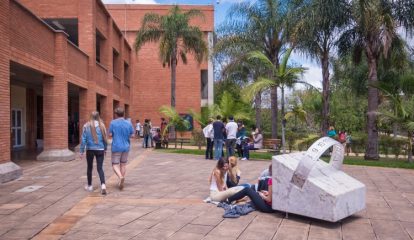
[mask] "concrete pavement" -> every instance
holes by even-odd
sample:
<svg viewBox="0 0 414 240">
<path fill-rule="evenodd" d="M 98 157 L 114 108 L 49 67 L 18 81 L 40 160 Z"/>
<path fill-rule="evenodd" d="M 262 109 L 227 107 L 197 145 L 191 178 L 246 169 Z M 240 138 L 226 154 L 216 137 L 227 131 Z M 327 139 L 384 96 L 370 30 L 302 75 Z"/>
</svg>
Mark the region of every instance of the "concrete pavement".
<svg viewBox="0 0 414 240">
<path fill-rule="evenodd" d="M 104 197 L 99 194 L 99 189 L 92 193 L 84 192 L 83 187 L 86 182 L 86 162 L 79 159 L 69 162 L 44 162 L 27 160 L 19 162 L 23 169 L 23 179 L 0 185 L 0 239 L 185 239 L 360 239 L 414 239 L 414 172 L 409 170 L 354 166 L 343 166 L 346 172 L 367 185 L 367 209 L 338 223 L 330 223 L 290 214 L 287 219 L 284 213 L 266 214 L 256 211 L 236 219 L 222 219 L 223 209 L 201 202 L 208 194 L 208 177 L 216 162 L 211 160 L 204 160 L 202 156 L 171 154 L 141 149 L 141 144 L 134 144 L 134 150 L 131 154 L 124 191 L 117 190 L 117 180 L 111 169 L 109 157 L 105 160 L 105 171 L 108 188 L 108 195 Z M 254 182 L 259 173 L 270 163 L 263 161 L 241 161 L 242 182 Z M 97 188 L 99 179 L 94 168 L 93 185 Z"/>
</svg>

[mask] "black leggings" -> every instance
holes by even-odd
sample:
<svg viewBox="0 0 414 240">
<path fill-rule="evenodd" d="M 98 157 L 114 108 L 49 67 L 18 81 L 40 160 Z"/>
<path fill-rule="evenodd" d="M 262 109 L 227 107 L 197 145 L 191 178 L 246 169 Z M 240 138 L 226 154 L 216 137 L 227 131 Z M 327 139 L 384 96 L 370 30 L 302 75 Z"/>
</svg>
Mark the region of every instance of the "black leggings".
<svg viewBox="0 0 414 240">
<path fill-rule="evenodd" d="M 88 150 L 86 151 L 87 165 L 87 175 L 88 185 L 92 185 L 92 177 L 93 161 L 94 157 L 96 157 L 97 165 L 97 169 L 101 183 L 101 184 L 105 184 L 105 178 L 103 168 L 104 154 L 104 150 Z"/>
<path fill-rule="evenodd" d="M 274 211 L 271 206 L 266 203 L 260 196 L 258 193 L 251 188 L 249 187 L 245 187 L 244 189 L 235 194 L 229 198 L 228 197 L 228 202 L 232 202 L 243 198 L 243 197 L 247 196 L 250 198 L 254 205 L 256 209 L 262 212 L 269 213 L 275 212 Z"/>
<path fill-rule="evenodd" d="M 213 159 L 213 148 L 214 144 L 213 139 L 210 138 L 206 138 L 207 145 L 206 148 L 205 155 L 205 159 Z"/>
</svg>

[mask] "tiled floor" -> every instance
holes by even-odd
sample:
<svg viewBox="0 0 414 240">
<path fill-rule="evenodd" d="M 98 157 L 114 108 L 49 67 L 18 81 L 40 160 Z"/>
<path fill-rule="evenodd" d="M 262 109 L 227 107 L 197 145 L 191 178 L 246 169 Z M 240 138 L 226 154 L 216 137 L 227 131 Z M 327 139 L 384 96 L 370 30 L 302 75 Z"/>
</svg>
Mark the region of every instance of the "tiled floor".
<svg viewBox="0 0 414 240">
<path fill-rule="evenodd" d="M 367 185 L 367 209 L 338 223 L 330 223 L 293 215 L 286 218 L 284 213 L 266 214 L 256 211 L 236 219 L 222 219 L 223 209 L 201 202 L 208 194 L 208 177 L 216 162 L 211 160 L 204 160 L 201 156 L 166 154 L 149 150 L 143 151 L 137 143 L 130 159 L 125 188 L 122 192 L 117 189 L 117 179 L 113 175 L 108 157 L 105 164 L 109 195 L 102 197 L 97 190 L 93 193 L 88 193 L 83 190 L 86 179 L 86 163 L 79 159 L 69 162 L 45 162 L 27 161 L 23 163 L 24 177 L 20 180 L 0 185 L 0 239 L 166 239 L 330 239 L 414 239 L 414 171 L 410 170 L 352 166 L 344 166 L 345 171 Z M 264 161 L 241 161 L 242 182 L 253 182 L 257 176 L 269 163 Z M 28 186 L 41 187 L 30 191 L 17 191 Z M 98 179 L 95 171 L 93 180 L 96 189 L 98 185 Z"/>
</svg>

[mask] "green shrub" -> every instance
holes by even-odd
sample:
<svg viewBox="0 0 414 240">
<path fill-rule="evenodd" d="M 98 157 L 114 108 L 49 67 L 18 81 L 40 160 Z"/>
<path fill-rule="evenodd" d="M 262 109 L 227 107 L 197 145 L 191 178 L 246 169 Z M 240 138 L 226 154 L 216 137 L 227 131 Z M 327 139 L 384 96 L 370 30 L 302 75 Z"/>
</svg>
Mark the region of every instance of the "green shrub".
<svg viewBox="0 0 414 240">
<path fill-rule="evenodd" d="M 389 136 L 380 136 L 379 144 L 379 148 L 380 154 L 384 154 L 387 158 L 390 152 L 390 147 L 392 146 L 393 142 L 393 138 Z"/>
</svg>

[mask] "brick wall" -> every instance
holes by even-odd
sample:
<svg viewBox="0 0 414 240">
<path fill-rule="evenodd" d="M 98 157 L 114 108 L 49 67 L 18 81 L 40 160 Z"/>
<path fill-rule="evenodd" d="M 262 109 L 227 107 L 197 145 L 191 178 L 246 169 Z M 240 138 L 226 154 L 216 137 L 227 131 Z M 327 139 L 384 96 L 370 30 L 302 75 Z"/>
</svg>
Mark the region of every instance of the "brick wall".
<svg viewBox="0 0 414 240">
<path fill-rule="evenodd" d="M 10 41 L 10 45 L 15 48 L 19 49 L 43 61 L 53 64 L 54 62 L 54 35 L 50 28 L 34 17 L 30 12 L 25 9 L 21 7 L 14 1 L 10 1 L 10 14 L 15 17 L 10 19 L 10 28 L 12 29 L 10 37 L 13 41 Z"/>
<path fill-rule="evenodd" d="M 18 1 L 35 14 L 41 18 L 76 18 L 78 15 L 78 0 L 69 0 L 71 1 L 65 0 L 20 0 Z M 89 1 L 87 0 L 79 0 L 79 5 L 84 1 Z"/>
<path fill-rule="evenodd" d="M 68 149 L 68 91 L 67 76 L 67 63 L 68 59 L 67 52 L 67 44 L 66 35 L 63 33 L 57 33 L 55 39 L 55 73 L 54 77 L 46 77 L 43 83 L 43 105 L 44 113 L 43 111 L 44 131 L 44 150 L 57 149 Z"/>
<path fill-rule="evenodd" d="M 68 41 L 68 68 L 68 72 L 73 74 L 85 80 L 87 80 L 88 74 L 88 64 L 89 60 L 87 55 L 79 50 L 78 48 Z"/>
<path fill-rule="evenodd" d="M 0 123 L 1 121 L 0 128 L 0 147 L 0 163 L 10 161 L 10 140 L 11 142 L 10 135 L 10 83 L 9 79 L 10 73 L 10 68 L 9 61 L 10 57 L 9 36 L 10 33 L 9 28 L 10 12 L 9 7 L 10 9 L 9 1 L 0 1 L 0 24 L 0 44 Z"/>
<path fill-rule="evenodd" d="M 99 4 L 97 4 L 96 11 L 96 26 L 99 30 L 106 38 L 108 34 L 107 20 L 108 16 L 106 14 L 106 10 L 105 12 L 104 6 L 102 6 Z"/>
</svg>

